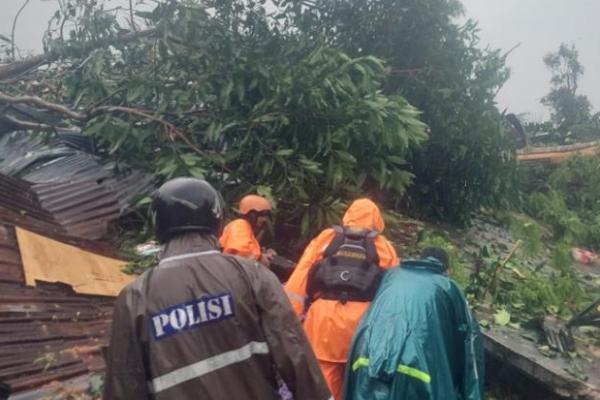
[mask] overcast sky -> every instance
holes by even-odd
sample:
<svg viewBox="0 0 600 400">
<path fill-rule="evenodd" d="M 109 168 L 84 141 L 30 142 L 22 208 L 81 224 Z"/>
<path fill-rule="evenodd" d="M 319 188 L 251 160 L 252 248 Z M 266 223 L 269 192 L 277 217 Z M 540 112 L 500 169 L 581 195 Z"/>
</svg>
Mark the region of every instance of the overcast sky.
<svg viewBox="0 0 600 400">
<path fill-rule="evenodd" d="M 575 44 L 580 54 L 580 61 L 585 68 L 585 74 L 580 84 L 580 92 L 588 96 L 596 111 L 600 110 L 600 29 L 596 19 L 600 14 L 600 0 L 462 0 L 465 6 L 467 16 L 479 21 L 481 31 L 482 45 L 508 50 L 519 43 L 521 45 L 510 54 L 507 62 L 511 70 L 511 78 L 500 92 L 497 99 L 500 108 L 507 108 L 514 113 L 528 113 L 533 120 L 542 120 L 549 113 L 538 101 L 548 92 L 550 76 L 543 63 L 542 57 L 549 52 L 557 50 L 561 42 Z M 57 6 L 57 0 L 31 0 L 21 15 L 16 32 L 17 44 L 26 52 L 41 52 L 41 38 L 49 20 Z M 23 0 L 0 0 L 0 33 L 9 36 L 13 19 Z M 112 0 L 113 3 L 119 3 L 123 0 Z"/>
<path fill-rule="evenodd" d="M 511 69 L 511 77 L 499 94 L 497 100 L 501 108 L 507 107 L 515 113 L 529 112 L 533 119 L 538 120 L 549 113 L 538 102 L 548 92 L 550 75 L 542 61 L 544 55 L 558 49 L 561 42 L 574 43 L 579 52 L 579 59 L 585 69 L 585 73 L 580 84 L 580 93 L 588 96 L 596 111 L 600 111 L 600 26 L 597 22 L 597 18 L 600 14 L 600 0 L 463 0 L 467 12 L 467 16 L 479 21 L 481 32 L 482 44 L 507 50 L 520 43 L 520 47 L 510 54 L 507 63 Z"/>
</svg>

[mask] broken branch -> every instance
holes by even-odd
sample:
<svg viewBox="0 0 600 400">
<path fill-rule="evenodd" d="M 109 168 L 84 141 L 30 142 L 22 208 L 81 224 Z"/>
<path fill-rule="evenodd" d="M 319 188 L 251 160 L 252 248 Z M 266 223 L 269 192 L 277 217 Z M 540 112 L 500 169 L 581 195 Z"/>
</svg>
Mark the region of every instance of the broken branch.
<svg viewBox="0 0 600 400">
<path fill-rule="evenodd" d="M 25 0 L 24 2 L 16 14 L 13 21 L 11 33 L 11 54 L 13 61 L 15 58 L 15 48 L 16 50 L 15 35 L 16 25 L 19 17 L 22 12 L 30 1 L 31 0 Z"/>
<path fill-rule="evenodd" d="M 84 122 L 103 114 L 112 113 L 121 113 L 135 116 L 161 124 L 166 130 L 169 138 L 172 140 L 176 137 L 183 141 L 187 145 L 196 152 L 201 155 L 206 156 L 206 153 L 197 147 L 187 136 L 184 132 L 172 123 L 167 121 L 161 117 L 153 115 L 151 111 L 128 107 L 120 106 L 100 106 L 91 108 L 85 112 L 74 111 L 63 105 L 49 102 L 37 96 L 10 96 L 0 91 L 0 103 L 11 104 L 24 104 L 33 105 L 44 109 L 62 114 L 72 119 Z M 47 130 L 48 126 L 43 124 L 28 123 L 24 121 L 16 120 L 19 126 L 24 127 L 27 125 L 27 129 L 36 129 Z M 4 118 L 8 119 L 13 117 L 3 115 Z"/>
<path fill-rule="evenodd" d="M 12 62 L 8 64 L 0 65 L 0 80 L 4 80 L 28 71 L 32 69 L 49 63 L 59 58 L 61 56 L 57 53 L 50 52 L 30 57 L 26 59 Z M 90 52 L 98 48 L 110 45 L 116 42 L 120 42 L 125 43 L 139 39 L 153 36 L 157 32 L 156 28 L 151 28 L 141 31 L 131 32 L 121 35 L 116 36 L 113 40 L 102 40 L 96 43 L 95 46 L 91 46 L 86 50 Z"/>
<path fill-rule="evenodd" d="M 0 92 L 0 102 L 10 104 L 25 104 L 34 105 L 44 109 L 57 112 L 65 115 L 73 119 L 80 120 L 84 120 L 88 119 L 85 114 L 79 113 L 75 111 L 71 110 L 67 107 L 62 105 L 48 102 L 36 96 L 17 96 L 15 97 L 6 95 L 5 93 Z"/>
<path fill-rule="evenodd" d="M 3 114 L 5 115 L 0 115 L 0 120 L 6 121 L 12 125 L 17 128 L 24 129 L 29 129 L 39 131 L 45 131 L 54 130 L 54 127 L 46 124 L 40 123 L 35 123 L 18 119 L 9 115 Z"/>
</svg>

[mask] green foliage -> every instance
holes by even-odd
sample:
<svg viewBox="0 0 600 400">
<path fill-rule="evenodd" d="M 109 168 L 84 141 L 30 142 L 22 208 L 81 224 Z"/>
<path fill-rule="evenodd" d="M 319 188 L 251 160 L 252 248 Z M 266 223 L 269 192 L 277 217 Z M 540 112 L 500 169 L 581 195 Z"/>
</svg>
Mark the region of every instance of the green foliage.
<svg viewBox="0 0 600 400">
<path fill-rule="evenodd" d="M 510 230 L 512 235 L 516 240 L 520 240 L 523 244 L 521 247 L 524 253 L 528 257 L 532 257 L 538 255 L 542 251 L 544 244 L 543 242 L 544 230 L 536 221 L 524 215 L 514 215 L 510 220 Z"/>
<path fill-rule="evenodd" d="M 549 225 L 553 232 L 555 240 L 564 241 L 570 243 L 574 243 L 581 242 L 585 234 L 586 227 L 575 212 L 569 209 L 566 204 L 563 195 L 556 191 L 551 191 L 547 193 L 536 192 L 530 195 L 527 207 L 529 214 Z"/>
<path fill-rule="evenodd" d="M 528 214 L 548 225 L 552 230 L 555 239 L 572 245 L 585 246 L 600 249 L 600 157 L 576 157 L 558 168 L 550 176 L 546 185 L 549 189 L 545 191 L 536 191 L 529 195 L 525 208 Z"/>
<path fill-rule="evenodd" d="M 510 142 L 505 136 L 502 126 L 502 117 L 494 105 L 495 94 L 508 77 L 508 72 L 504 65 L 504 57 L 499 51 L 480 48 L 477 26 L 471 20 L 460 26 L 456 22 L 462 11 L 460 2 L 452 0 L 345 0 L 339 1 L 317 0 L 308 5 L 300 2 L 286 1 L 288 13 L 295 16 L 294 23 L 313 40 L 321 40 L 340 48 L 355 56 L 371 54 L 386 60 L 392 71 L 384 86 L 386 93 L 401 94 L 423 111 L 423 119 L 431 128 L 430 139 L 424 147 L 413 151 L 409 160 L 415 179 L 414 184 L 409 190 L 406 204 L 428 215 L 452 222 L 465 223 L 470 219 L 471 213 L 486 205 L 501 205 L 510 197 L 514 174 L 514 157 Z"/>
<path fill-rule="evenodd" d="M 102 399 L 102 393 L 104 385 L 104 375 L 92 375 L 89 380 L 88 388 L 86 391 L 88 395 L 92 397 L 92 399 Z"/>
<path fill-rule="evenodd" d="M 128 262 L 122 270 L 124 273 L 131 274 L 136 274 L 138 275 L 144 272 L 144 271 L 157 265 L 159 260 L 154 256 L 135 256 L 132 260 Z"/>
<path fill-rule="evenodd" d="M 568 142 L 576 142 L 596 140 L 596 139 L 600 138 L 600 122 L 596 119 L 591 120 L 576 124 L 570 127 L 566 140 Z M 595 116 L 591 118 L 597 118 Z"/>
<path fill-rule="evenodd" d="M 552 251 L 551 258 L 551 264 L 556 270 L 560 271 L 563 275 L 567 275 L 571 274 L 572 270 L 572 259 L 569 245 L 565 243 L 556 243 Z"/>
<path fill-rule="evenodd" d="M 114 39 L 127 29 L 128 23 L 102 10 L 102 3 L 78 2 L 70 18 L 78 23 L 69 38 L 59 38 L 48 42 L 48 48 L 61 54 L 68 71 L 60 81 L 65 88 L 64 101 L 88 110 L 101 106 L 109 111 L 100 113 L 84 127 L 86 132 L 99 140 L 113 157 L 128 165 L 149 170 L 165 179 L 183 175 L 208 178 L 222 190 L 230 204 L 234 204 L 243 193 L 259 190 L 269 192 L 279 205 L 277 218 L 283 231 L 277 237 L 294 238 L 300 234 L 311 235 L 319 229 L 338 220 L 345 202 L 366 191 L 381 191 L 400 199 L 413 177 L 405 162 L 410 151 L 426 138 L 426 125 L 419 121 L 419 112 L 398 95 L 384 95 L 381 90 L 390 72 L 380 59 L 367 55 L 350 57 L 343 52 L 296 35 L 283 19 L 270 17 L 264 5 L 239 1 L 217 3 L 211 9 L 197 1 L 160 3 L 150 11 L 135 11 L 141 25 L 155 27 L 158 32 L 151 40 L 126 42 Z M 96 42 L 112 42 L 110 47 L 87 52 Z"/>
<path fill-rule="evenodd" d="M 509 312 L 504 308 L 499 309 L 494 315 L 494 322 L 498 325 L 505 326 L 510 322 L 511 316 Z"/>
<path fill-rule="evenodd" d="M 515 322 L 523 322 L 533 318 L 551 314 L 566 318 L 572 315 L 588 300 L 573 270 L 568 247 L 560 245 L 553 251 L 552 264 L 553 269 L 546 267 L 544 262 L 533 264 L 528 257 L 513 256 L 505 265 L 500 264 L 504 257 L 491 251 L 486 247 L 481 249 L 476 273 L 472 274 L 470 285 L 466 291 L 481 303 L 490 303 L 500 310 L 505 310 L 510 313 L 511 319 Z M 495 283 L 491 282 L 496 270 Z"/>
<path fill-rule="evenodd" d="M 586 298 L 576 279 L 571 276 L 552 273 L 550 276 L 539 274 L 529 274 L 525 279 L 516 282 L 510 293 L 509 302 L 513 307 L 516 305 L 524 318 L 549 314 L 561 316 L 567 318 L 573 314 Z"/>
<path fill-rule="evenodd" d="M 591 219 L 600 212 L 600 157 L 577 157 L 570 160 L 565 164 L 559 168 L 550 176 L 549 183 L 553 189 L 564 194 L 566 203 L 569 208 L 582 212 L 586 219 Z"/>
</svg>

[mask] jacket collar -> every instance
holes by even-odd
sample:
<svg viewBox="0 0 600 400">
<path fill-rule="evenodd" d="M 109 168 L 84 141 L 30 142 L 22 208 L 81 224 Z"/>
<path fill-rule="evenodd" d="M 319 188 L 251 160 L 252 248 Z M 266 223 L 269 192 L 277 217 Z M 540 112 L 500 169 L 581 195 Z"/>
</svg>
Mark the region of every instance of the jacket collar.
<svg viewBox="0 0 600 400">
<path fill-rule="evenodd" d="M 196 232 L 190 232 L 178 236 L 167 242 L 161 254 L 161 259 L 177 256 L 190 253 L 196 253 L 214 250 L 220 250 L 217 238 L 215 236 L 208 234 Z"/>
</svg>

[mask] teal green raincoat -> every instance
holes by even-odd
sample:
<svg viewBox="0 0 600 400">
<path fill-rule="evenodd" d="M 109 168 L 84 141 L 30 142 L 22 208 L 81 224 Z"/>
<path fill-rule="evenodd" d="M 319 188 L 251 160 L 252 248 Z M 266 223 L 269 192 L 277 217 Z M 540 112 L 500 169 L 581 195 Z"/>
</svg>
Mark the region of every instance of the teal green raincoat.
<svg viewBox="0 0 600 400">
<path fill-rule="evenodd" d="M 345 400 L 483 400 L 483 348 L 479 326 L 472 314 L 461 291 L 455 283 L 444 274 L 444 266 L 434 258 L 424 260 L 403 262 L 402 267 L 387 272 L 375 298 L 355 334 L 345 378 Z"/>
</svg>

